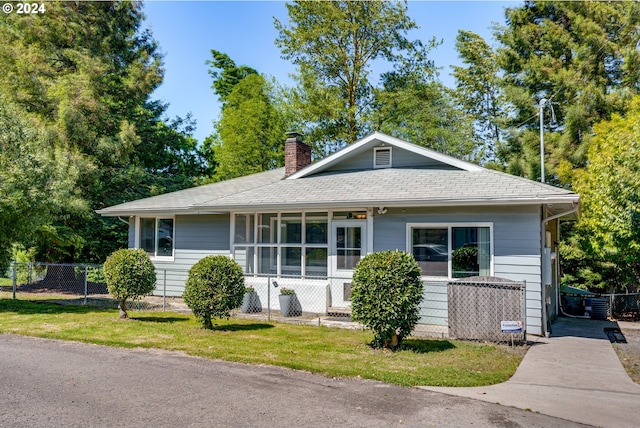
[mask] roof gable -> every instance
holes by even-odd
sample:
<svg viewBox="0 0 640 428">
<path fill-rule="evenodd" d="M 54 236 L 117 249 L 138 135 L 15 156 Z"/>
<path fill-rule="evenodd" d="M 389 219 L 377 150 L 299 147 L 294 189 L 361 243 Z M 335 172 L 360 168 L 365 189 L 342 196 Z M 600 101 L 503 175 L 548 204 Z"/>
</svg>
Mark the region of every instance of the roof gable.
<svg viewBox="0 0 640 428">
<path fill-rule="evenodd" d="M 324 172 L 330 172 L 369 169 L 374 169 L 374 157 L 376 148 L 385 147 L 392 147 L 392 159 L 391 166 L 408 167 L 418 168 L 417 167 L 449 170 L 478 171 L 484 169 L 479 166 L 434 151 L 379 132 L 375 132 L 325 158 L 287 177 L 288 180 L 297 179 Z"/>
</svg>

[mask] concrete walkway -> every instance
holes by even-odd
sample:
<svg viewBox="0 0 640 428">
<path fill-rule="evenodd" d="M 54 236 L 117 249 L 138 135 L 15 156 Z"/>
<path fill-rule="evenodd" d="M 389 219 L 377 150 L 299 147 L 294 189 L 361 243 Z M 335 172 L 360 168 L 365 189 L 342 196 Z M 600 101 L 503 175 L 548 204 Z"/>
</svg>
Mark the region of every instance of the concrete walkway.
<svg viewBox="0 0 640 428">
<path fill-rule="evenodd" d="M 552 334 L 550 338 L 535 338 L 535 343 L 527 353 L 513 377 L 505 383 L 484 387 L 459 388 L 451 387 L 420 387 L 428 390 L 510 406 L 590 425 L 604 427 L 640 427 L 640 385 L 633 383 L 622 366 L 604 331 L 605 327 L 617 327 L 616 322 L 561 318 L 552 325 Z"/>
</svg>

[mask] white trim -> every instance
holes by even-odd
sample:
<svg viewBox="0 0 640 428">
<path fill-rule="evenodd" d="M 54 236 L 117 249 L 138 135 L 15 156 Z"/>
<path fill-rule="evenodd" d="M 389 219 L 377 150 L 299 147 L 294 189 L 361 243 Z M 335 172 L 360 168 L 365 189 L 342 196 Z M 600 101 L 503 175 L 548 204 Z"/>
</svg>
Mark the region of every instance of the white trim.
<svg viewBox="0 0 640 428">
<path fill-rule="evenodd" d="M 335 233 L 338 227 L 361 227 L 361 242 L 360 249 L 361 253 L 360 258 L 365 257 L 369 252 L 369 246 L 368 227 L 369 223 L 368 219 L 349 219 L 347 220 L 333 220 L 331 223 L 329 241 L 330 239 L 330 248 L 328 255 L 331 265 L 331 276 L 336 276 L 343 277 L 346 275 L 352 275 L 354 269 L 339 269 L 337 265 L 337 245 Z"/>
<path fill-rule="evenodd" d="M 155 219 L 154 234 L 155 247 L 154 250 L 154 255 L 149 255 L 149 258 L 153 261 L 175 261 L 176 241 L 176 224 L 175 215 L 153 215 L 155 216 L 147 215 L 148 216 L 136 216 L 134 231 L 134 248 L 138 249 L 141 248 L 140 243 L 140 234 L 141 230 L 140 221 L 142 219 Z M 157 256 L 158 246 L 158 220 L 172 220 L 172 252 L 171 256 Z"/>
<path fill-rule="evenodd" d="M 423 228 L 427 229 L 434 228 L 448 228 L 447 259 L 447 277 L 439 276 L 432 276 L 422 275 L 423 280 L 432 280 L 436 281 L 459 279 L 451 277 L 452 269 L 451 249 L 452 243 L 452 236 L 451 229 L 455 227 L 488 227 L 490 236 L 490 276 L 494 276 L 494 266 L 495 262 L 494 251 L 494 222 L 450 222 L 446 223 L 440 222 L 433 223 L 427 222 L 421 222 L 417 223 L 406 223 L 406 252 L 412 255 L 412 234 L 411 232 L 413 228 Z"/>
</svg>

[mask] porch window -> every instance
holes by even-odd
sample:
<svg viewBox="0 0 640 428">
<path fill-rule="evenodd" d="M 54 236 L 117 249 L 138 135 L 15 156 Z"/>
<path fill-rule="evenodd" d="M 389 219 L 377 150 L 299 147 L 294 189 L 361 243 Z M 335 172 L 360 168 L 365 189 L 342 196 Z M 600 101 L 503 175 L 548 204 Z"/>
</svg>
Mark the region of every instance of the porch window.
<svg viewBox="0 0 640 428">
<path fill-rule="evenodd" d="M 142 248 L 151 257 L 173 257 L 174 241 L 174 218 L 140 218 L 139 223 L 139 248 Z"/>
<path fill-rule="evenodd" d="M 492 258 L 491 225 L 432 225 L 415 224 L 408 225 L 409 233 L 409 250 L 418 263 L 424 276 L 455 278 L 461 278 L 475 276 L 488 276 L 492 275 L 491 262 Z"/>
<path fill-rule="evenodd" d="M 328 246 L 328 216 L 326 212 L 300 212 L 296 213 L 278 213 L 234 214 L 234 232 L 233 252 L 234 258 L 242 267 L 245 273 L 253 273 L 261 275 L 322 276 L 327 276 Z M 251 230 L 255 226 L 255 233 Z"/>
</svg>

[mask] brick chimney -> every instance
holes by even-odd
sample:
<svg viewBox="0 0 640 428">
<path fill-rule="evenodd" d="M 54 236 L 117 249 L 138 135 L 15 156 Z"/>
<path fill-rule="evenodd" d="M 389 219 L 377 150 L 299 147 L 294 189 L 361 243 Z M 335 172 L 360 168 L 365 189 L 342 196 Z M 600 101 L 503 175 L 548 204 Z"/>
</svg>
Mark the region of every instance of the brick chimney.
<svg viewBox="0 0 640 428">
<path fill-rule="evenodd" d="M 311 163 L 311 147 L 305 144 L 302 140 L 302 135 L 296 132 L 286 132 L 287 138 L 285 141 L 285 176 L 288 176 L 307 166 Z"/>
</svg>

